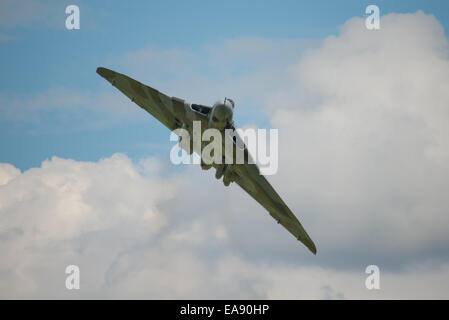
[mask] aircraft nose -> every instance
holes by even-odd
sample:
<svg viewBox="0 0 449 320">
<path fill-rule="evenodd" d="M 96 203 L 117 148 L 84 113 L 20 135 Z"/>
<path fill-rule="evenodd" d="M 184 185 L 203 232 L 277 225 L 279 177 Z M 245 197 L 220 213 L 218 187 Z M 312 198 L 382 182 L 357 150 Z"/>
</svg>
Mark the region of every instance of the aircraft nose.
<svg viewBox="0 0 449 320">
<path fill-rule="evenodd" d="M 219 104 L 221 105 L 215 105 L 215 106 L 211 115 L 210 125 L 213 127 L 221 129 L 222 128 L 230 121 L 232 120 L 233 113 L 232 109 L 228 106 L 224 104 Z"/>
</svg>

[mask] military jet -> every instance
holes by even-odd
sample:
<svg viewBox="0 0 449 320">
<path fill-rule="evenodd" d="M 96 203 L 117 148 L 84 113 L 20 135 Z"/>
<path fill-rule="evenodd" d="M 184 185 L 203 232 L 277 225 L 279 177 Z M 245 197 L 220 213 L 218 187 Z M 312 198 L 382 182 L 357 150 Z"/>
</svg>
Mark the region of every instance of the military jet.
<svg viewBox="0 0 449 320">
<path fill-rule="evenodd" d="M 233 120 L 234 102 L 230 99 L 219 100 L 212 107 L 204 105 L 190 103 L 182 99 L 168 96 L 127 76 L 99 66 L 97 73 L 104 78 L 134 102 L 164 124 L 169 130 L 174 131 L 179 128 L 184 128 L 192 135 L 193 121 L 201 121 L 201 131 L 210 128 L 218 129 L 223 135 L 230 130 L 236 132 Z M 297 218 L 284 202 L 267 180 L 260 172 L 256 164 L 250 160 L 250 156 L 246 147 L 237 134 L 232 137 L 235 145 L 243 146 L 245 158 L 243 163 L 228 164 L 224 162 L 219 164 L 206 164 L 201 161 L 201 167 L 206 170 L 212 167 L 216 169 L 216 179 L 223 179 L 224 186 L 229 186 L 231 182 L 235 182 L 269 212 L 272 217 L 292 234 L 295 238 L 303 243 L 312 253 L 316 254 L 316 248 L 313 242 Z M 190 153 L 195 151 L 201 158 L 201 151 L 192 146 L 186 147 L 190 142 L 180 140 L 179 146 Z"/>
</svg>

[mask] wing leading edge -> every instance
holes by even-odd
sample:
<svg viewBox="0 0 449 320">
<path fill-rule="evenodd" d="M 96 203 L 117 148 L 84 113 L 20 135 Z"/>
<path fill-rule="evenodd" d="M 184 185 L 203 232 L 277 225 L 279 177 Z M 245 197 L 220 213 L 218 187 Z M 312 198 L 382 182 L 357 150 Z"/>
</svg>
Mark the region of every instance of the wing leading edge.
<svg viewBox="0 0 449 320">
<path fill-rule="evenodd" d="M 129 98 L 135 103 L 148 112 L 161 122 L 172 131 L 179 127 L 182 120 L 178 119 L 177 114 L 181 117 L 184 112 L 184 101 L 174 97 L 170 97 L 125 75 L 102 67 L 97 68 L 97 73 L 104 78 Z"/>
</svg>

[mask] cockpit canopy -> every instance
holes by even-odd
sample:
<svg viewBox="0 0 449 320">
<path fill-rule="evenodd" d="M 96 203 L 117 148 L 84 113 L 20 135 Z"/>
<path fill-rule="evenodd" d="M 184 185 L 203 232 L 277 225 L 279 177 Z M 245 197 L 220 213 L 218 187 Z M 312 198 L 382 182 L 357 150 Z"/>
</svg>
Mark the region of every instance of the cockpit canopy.
<svg viewBox="0 0 449 320">
<path fill-rule="evenodd" d="M 233 116 L 234 102 L 232 99 L 224 98 L 224 100 L 219 100 L 213 105 L 212 110 L 209 116 L 209 126 L 212 128 L 216 128 L 221 130 L 231 125 Z"/>
<path fill-rule="evenodd" d="M 216 101 L 214 105 L 213 104 L 213 108 L 217 106 L 222 106 L 231 107 L 229 108 L 234 109 L 235 104 L 233 100 L 229 98 L 223 98 L 225 99 Z"/>
</svg>

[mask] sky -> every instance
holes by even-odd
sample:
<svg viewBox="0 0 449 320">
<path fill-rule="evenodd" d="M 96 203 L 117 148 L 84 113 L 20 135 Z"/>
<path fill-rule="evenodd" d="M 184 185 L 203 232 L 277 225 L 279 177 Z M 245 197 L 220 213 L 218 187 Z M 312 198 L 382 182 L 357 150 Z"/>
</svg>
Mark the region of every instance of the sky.
<svg viewBox="0 0 449 320">
<path fill-rule="evenodd" d="M 233 81 L 233 76 L 253 74 L 265 63 L 262 52 L 254 53 L 260 60 L 239 62 L 240 57 L 236 54 L 226 61 L 213 61 L 205 66 L 201 60 L 211 58 L 205 47 L 211 47 L 219 51 L 229 41 L 241 38 L 257 38 L 271 41 L 282 40 L 303 40 L 294 53 L 285 52 L 291 48 L 278 48 L 284 54 L 291 54 L 289 61 L 296 59 L 301 48 L 311 46 L 313 41 L 337 34 L 340 26 L 348 19 L 355 16 L 363 17 L 368 1 L 344 1 L 337 4 L 331 1 L 285 1 L 280 5 L 275 1 L 227 1 L 223 3 L 216 1 L 139 1 L 128 5 L 120 1 L 99 1 L 77 2 L 82 14 L 80 30 L 70 31 L 65 28 L 65 1 L 2 1 L 0 17 L 1 75 L 0 80 L 1 122 L 1 146 L 0 161 L 12 163 L 23 170 L 37 166 L 45 159 L 55 155 L 81 160 L 96 160 L 119 151 L 125 153 L 134 159 L 153 153 L 145 144 L 149 143 L 159 145 L 167 132 L 155 122 L 135 121 L 142 116 L 129 103 L 125 109 L 120 104 L 114 114 L 96 113 L 99 103 L 94 104 L 92 99 L 109 95 L 111 90 L 95 72 L 96 67 L 103 66 L 130 74 L 168 94 L 204 104 L 211 104 L 223 95 L 233 96 L 239 106 L 261 108 L 254 96 L 242 101 L 232 92 L 193 93 L 172 83 L 192 81 L 184 78 L 192 75 L 206 77 L 218 86 L 221 81 Z M 392 12 L 414 12 L 420 9 L 435 16 L 446 29 L 449 19 L 449 4 L 445 1 L 380 1 L 381 14 Z M 151 48 L 162 55 L 171 54 L 171 60 L 160 62 L 173 64 L 179 50 L 199 57 L 192 66 L 180 65 L 179 75 L 173 66 L 159 64 L 154 71 L 148 60 L 130 65 L 133 54 Z M 62 98 L 60 91 L 65 91 L 73 105 L 60 112 L 58 108 L 45 105 L 33 106 L 32 114 L 15 111 L 16 105 L 29 105 L 49 96 L 55 100 Z M 241 126 L 253 122 L 266 128 L 270 124 L 266 114 L 238 114 L 236 120 Z M 276 61 L 282 69 L 288 61 Z M 107 110 L 108 100 L 102 103 Z M 122 103 L 127 101 L 117 94 Z M 90 101 L 81 95 L 90 95 Z M 138 71 L 145 67 L 145 73 Z"/>
<path fill-rule="evenodd" d="M 0 298 L 221 298 L 354 299 L 449 298 L 449 242 L 448 230 L 449 132 L 448 54 L 449 2 L 445 1 L 244 1 L 106 1 L 82 1 L 73 2 L 21 0 L 0 2 L 0 255 Z M 230 96 L 236 103 L 234 119 L 238 127 L 279 128 L 279 172 L 268 178 L 317 244 L 318 254 L 314 257 L 274 222 L 268 214 L 236 185 L 226 188 L 212 174 L 194 166 L 171 166 L 169 131 L 95 73 L 99 65 L 128 75 L 163 92 L 196 103 L 211 105 L 218 99 Z M 65 265 L 78 264 L 82 273 L 81 290 L 70 291 L 65 288 Z M 374 3 L 381 9 L 380 30 L 365 29 L 365 7 Z M 365 289 L 366 265 L 378 265 L 381 272 L 381 290 Z M 80 30 L 65 29 L 65 7 L 75 3 L 80 9 Z"/>
</svg>

